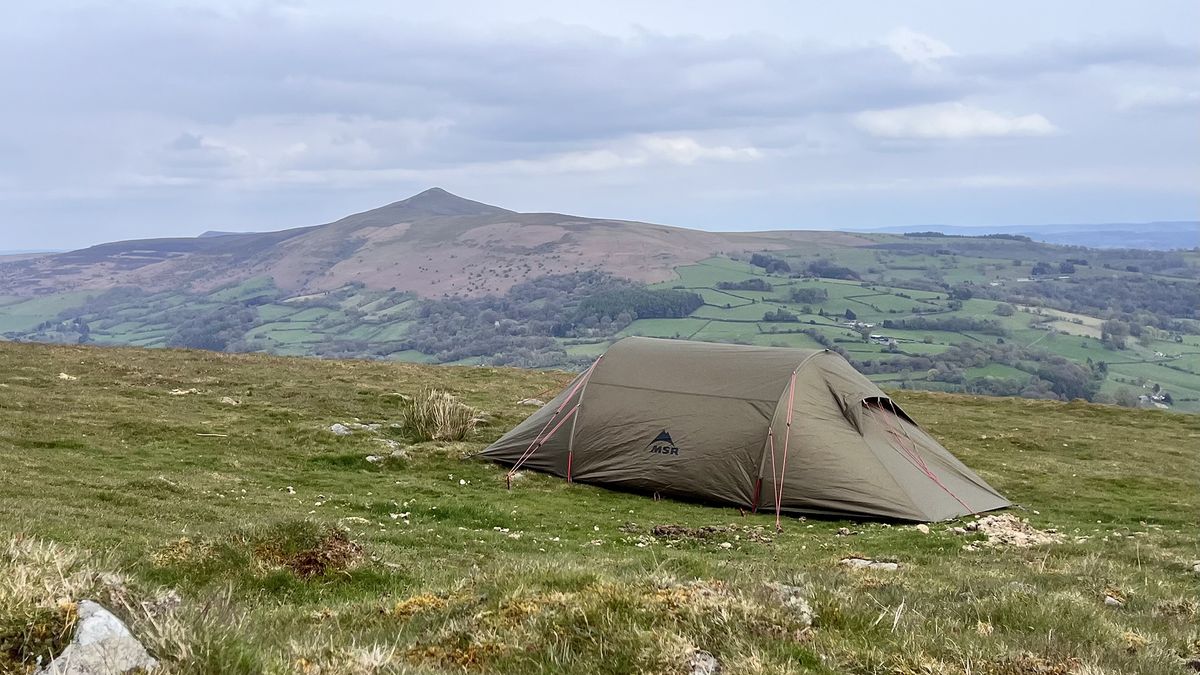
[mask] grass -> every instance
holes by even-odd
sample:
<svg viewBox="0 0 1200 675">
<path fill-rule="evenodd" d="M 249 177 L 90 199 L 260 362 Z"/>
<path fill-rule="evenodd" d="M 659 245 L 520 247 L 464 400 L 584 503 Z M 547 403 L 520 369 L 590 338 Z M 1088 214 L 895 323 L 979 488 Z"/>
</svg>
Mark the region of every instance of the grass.
<svg viewBox="0 0 1200 675">
<path fill-rule="evenodd" d="M 399 418 L 399 429 L 413 441 L 462 441 L 472 434 L 478 425 L 486 420 L 480 411 L 461 402 L 449 392 L 433 389 L 423 389 L 414 395 L 401 395 L 398 414 Z"/>
<path fill-rule="evenodd" d="M 293 673 L 460 672 L 684 673 L 696 648 L 713 653 L 730 673 L 1183 673 L 1184 657 L 1200 656 L 1200 579 L 1189 567 L 1200 556 L 1199 419 L 1085 404 L 896 392 L 902 405 L 950 449 L 1024 509 L 1015 511 L 1041 529 L 1057 528 L 1065 542 L 1031 549 L 963 547 L 979 538 L 877 523 L 787 520 L 778 535 L 769 515 L 641 497 L 526 473 L 506 491 L 502 468 L 466 458 L 531 412 L 519 399 L 552 397 L 571 377 L 562 373 L 228 355 L 170 350 L 105 349 L 0 343 L 0 514 L 0 541 L 35 542 L 81 582 L 69 587 L 26 573 L 22 602 L 0 602 L 0 634 L 34 626 L 41 637 L 9 652 L 26 665 L 32 653 L 53 650 L 71 615 L 59 605 L 90 597 L 109 602 L 171 672 Z M 440 389 L 489 414 L 492 422 L 462 441 L 424 442 L 356 429 L 349 437 L 330 434 L 328 425 L 399 422 L 395 394 L 417 395 L 425 386 Z M 896 572 L 848 570 L 837 561 L 852 555 L 899 562 Z M 774 588 L 802 595 L 817 616 L 809 628 Z M 369 463 L 390 441 L 405 445 L 403 455 Z M 123 579 L 119 598 L 101 581 L 113 572 Z M 0 595 L 17 578 L 0 572 Z M 1125 605 L 1106 607 L 1103 597 L 1115 594 Z"/>
</svg>

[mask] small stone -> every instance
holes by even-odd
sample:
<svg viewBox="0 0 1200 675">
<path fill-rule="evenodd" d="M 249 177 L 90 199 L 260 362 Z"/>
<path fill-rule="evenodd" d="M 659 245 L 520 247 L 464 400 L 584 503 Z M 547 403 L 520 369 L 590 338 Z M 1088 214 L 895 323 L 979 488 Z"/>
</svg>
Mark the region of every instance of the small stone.
<svg viewBox="0 0 1200 675">
<path fill-rule="evenodd" d="M 689 675 L 719 675 L 722 671 L 722 667 L 719 661 L 709 652 L 702 650 L 696 650 L 689 662 L 689 666 L 690 670 Z"/>
<path fill-rule="evenodd" d="M 58 375 L 58 379 L 66 381 L 78 381 L 79 377 L 70 375 L 64 372 L 60 372 Z"/>
<path fill-rule="evenodd" d="M 369 455 L 365 457 L 366 461 L 370 463 L 379 463 L 384 459 L 380 456 L 376 455 Z"/>
<path fill-rule="evenodd" d="M 221 398 L 220 402 L 223 404 L 236 406 L 241 404 L 239 400 L 226 396 Z"/>
<path fill-rule="evenodd" d="M 780 604 L 794 616 L 804 628 L 811 627 L 815 613 L 807 600 L 803 589 L 797 586 L 779 583 L 767 583 L 766 586 L 773 592 Z"/>
<path fill-rule="evenodd" d="M 883 571 L 897 571 L 899 568 L 899 564 L 894 562 L 877 561 L 863 558 L 852 557 L 843 559 L 838 564 L 855 569 L 871 569 Z"/>
<path fill-rule="evenodd" d="M 1192 562 L 1192 571 L 1197 574 L 1200 574 L 1200 560 Z"/>
<path fill-rule="evenodd" d="M 150 656 L 142 645 L 130 632 L 123 622 L 103 607 L 93 601 L 83 600 L 78 603 L 78 622 L 73 640 L 47 667 L 39 671 L 39 675 L 99 675 L 111 673 L 125 673 L 133 671 L 154 671 L 158 666 L 157 661 Z"/>
<path fill-rule="evenodd" d="M 1120 608 L 1124 606 L 1124 603 L 1120 600 L 1110 595 L 1106 595 L 1104 599 L 1104 604 L 1109 607 Z"/>
<path fill-rule="evenodd" d="M 518 401 L 518 405 L 522 405 L 531 406 L 541 407 L 545 405 L 545 402 L 539 399 L 535 398 L 529 398 Z"/>
<path fill-rule="evenodd" d="M 329 427 L 329 431 L 336 435 L 340 436 L 344 436 L 351 435 L 352 431 L 345 425 L 340 423 L 335 423 Z"/>
<path fill-rule="evenodd" d="M 848 529 L 850 528 L 842 527 L 838 529 L 836 536 L 849 536 L 852 532 Z"/>
<path fill-rule="evenodd" d="M 723 549 L 731 549 L 733 545 L 729 542 L 723 542 L 718 546 Z"/>
<path fill-rule="evenodd" d="M 929 526 L 925 524 L 919 524 L 914 527 L 923 534 L 929 534 L 930 530 Z"/>
</svg>

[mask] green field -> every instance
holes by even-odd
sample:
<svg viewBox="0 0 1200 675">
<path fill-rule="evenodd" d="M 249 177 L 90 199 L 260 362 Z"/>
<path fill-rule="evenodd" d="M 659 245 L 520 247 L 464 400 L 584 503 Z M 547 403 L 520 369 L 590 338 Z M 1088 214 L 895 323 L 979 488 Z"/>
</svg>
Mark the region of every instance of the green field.
<svg viewBox="0 0 1200 675">
<path fill-rule="evenodd" d="M 525 474 L 507 491 L 502 468 L 468 457 L 531 412 L 519 399 L 551 396 L 572 377 L 568 373 L 285 358 L 204 352 L 0 344 L 0 459 L 5 481 L 0 503 L 0 657 L 0 672 L 26 672 L 57 631 L 69 631 L 73 602 L 87 597 L 108 603 L 171 673 L 688 673 L 691 654 L 704 649 L 730 673 L 1027 673 L 1150 674 L 1186 672 L 1185 659 L 1200 657 L 1200 579 L 1190 568 L 1200 556 L 1198 418 L 1086 404 L 896 392 L 898 399 L 923 426 L 1020 507 L 1012 512 L 1061 540 L 1028 548 L 983 545 L 981 535 L 960 536 L 935 523 L 928 534 L 902 524 L 786 519 L 777 534 L 772 516 L 616 492 Z M 465 443 L 416 443 L 385 427 L 397 414 L 396 395 L 439 386 L 487 412 L 491 422 Z M 856 571 L 838 564 L 850 555 L 897 562 L 897 571 Z M 383 422 L 385 432 L 335 436 L 330 424 Z M 654 536 L 657 525 L 715 529 L 713 535 Z M 404 455 L 372 464 L 367 455 L 388 455 L 385 439 L 400 444 Z M 804 597 L 815 616 L 809 626 L 794 609 L 794 597 Z"/>
</svg>

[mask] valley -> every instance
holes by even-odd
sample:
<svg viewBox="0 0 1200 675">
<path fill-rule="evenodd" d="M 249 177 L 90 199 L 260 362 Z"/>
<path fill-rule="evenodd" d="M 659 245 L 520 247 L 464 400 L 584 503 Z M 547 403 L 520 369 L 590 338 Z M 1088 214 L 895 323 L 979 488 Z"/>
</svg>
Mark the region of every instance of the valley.
<svg viewBox="0 0 1200 675">
<path fill-rule="evenodd" d="M 123 243 L 0 264 L 0 334 L 10 340 L 161 347 L 418 362 L 580 369 L 618 338 L 629 335 L 838 350 L 875 381 L 894 387 L 1060 399 L 1078 398 L 1136 406 L 1200 412 L 1200 251 L 1093 249 L 1037 243 L 1022 235 L 964 236 L 933 232 L 885 233 L 788 232 L 716 233 L 551 214 L 520 214 L 434 190 L 320 227 L 279 232 Z"/>
</svg>

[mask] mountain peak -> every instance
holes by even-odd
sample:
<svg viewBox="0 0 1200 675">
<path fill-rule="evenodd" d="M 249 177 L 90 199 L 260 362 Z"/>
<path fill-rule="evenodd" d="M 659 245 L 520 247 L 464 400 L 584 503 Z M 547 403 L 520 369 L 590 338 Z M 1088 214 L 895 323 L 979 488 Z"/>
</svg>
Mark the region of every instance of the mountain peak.
<svg viewBox="0 0 1200 675">
<path fill-rule="evenodd" d="M 332 225 L 354 228 L 391 225 L 396 223 L 434 217 L 486 216 L 503 216 L 514 212 L 494 206 L 460 197 L 438 187 L 433 187 L 403 200 L 370 210 L 345 217 Z"/>
<path fill-rule="evenodd" d="M 496 215 L 513 212 L 501 208 L 458 196 L 440 187 L 432 187 L 408 198 L 384 207 L 385 209 L 402 208 L 422 215 L 437 216 Z"/>
</svg>

